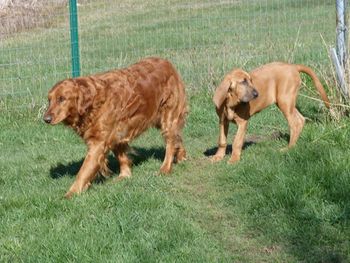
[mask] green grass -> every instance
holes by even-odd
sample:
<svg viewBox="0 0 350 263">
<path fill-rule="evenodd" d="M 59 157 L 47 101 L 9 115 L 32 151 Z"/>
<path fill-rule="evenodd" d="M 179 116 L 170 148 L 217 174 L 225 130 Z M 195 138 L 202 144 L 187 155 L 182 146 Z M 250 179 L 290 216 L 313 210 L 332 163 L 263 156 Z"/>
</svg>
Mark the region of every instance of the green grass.
<svg viewBox="0 0 350 263">
<path fill-rule="evenodd" d="M 171 59 L 185 80 L 189 97 L 190 111 L 184 131 L 184 138 L 189 160 L 175 166 L 170 176 L 156 176 L 164 155 L 164 143 L 158 131 L 152 128 L 132 143 L 133 175 L 131 179 L 115 184 L 108 180 L 95 183 L 87 192 L 70 200 L 63 199 L 64 194 L 74 180 L 86 153 L 86 148 L 82 140 L 69 129 L 60 125 L 53 127 L 44 124 L 41 119 L 45 106 L 47 90 L 57 81 L 70 75 L 69 38 L 65 22 L 66 9 L 56 19 L 56 27 L 48 29 L 33 29 L 1 42 L 0 72 L 0 262 L 316 262 L 350 262 L 350 173 L 349 120 L 345 118 L 339 122 L 331 121 L 327 112 L 315 102 L 300 95 L 297 107 L 308 120 L 296 147 L 286 152 L 279 151 L 288 143 L 288 125 L 275 105 L 253 117 L 250 122 L 246 145 L 240 162 L 235 165 L 227 165 L 228 155 L 223 162 L 211 164 L 207 156 L 215 152 L 218 133 L 217 117 L 211 100 L 212 90 L 231 67 L 244 66 L 247 70 L 271 60 L 288 60 L 328 69 L 326 50 L 320 40 L 320 32 L 328 44 L 333 38 L 333 1 L 251 1 L 217 5 L 212 1 L 170 1 L 166 4 L 162 1 L 128 1 L 121 3 L 110 1 L 110 6 L 102 1 L 86 4 L 79 8 L 83 74 L 127 65 L 146 55 L 159 55 Z M 309 80 L 305 79 L 306 86 L 311 88 L 301 90 L 302 95 L 316 96 Z M 110 165 L 114 178 L 119 170 L 117 162 L 109 155 Z M 229 139 L 233 138 L 236 128 L 231 124 Z"/>
<path fill-rule="evenodd" d="M 164 154 L 164 146 L 159 132 L 152 129 L 132 143 L 134 150 L 130 155 L 134 159 L 133 178 L 115 185 L 108 180 L 102 183 L 95 183 L 92 188 L 83 194 L 68 201 L 62 198 L 65 192 L 73 181 L 85 155 L 85 145 L 71 130 L 62 126 L 46 126 L 39 117 L 38 109 L 27 112 L 14 112 L 0 116 L 1 129 L 0 134 L 1 149 L 0 164 L 0 216 L 1 220 L 0 237 L 0 262 L 60 262 L 64 261 L 85 262 L 280 262 L 347 262 L 350 258 L 349 230 L 350 202 L 349 196 L 350 186 L 349 168 L 350 152 L 347 141 L 349 136 L 348 119 L 336 124 L 327 120 L 327 114 L 318 110 L 318 106 L 300 98 L 299 106 L 304 115 L 312 119 L 308 122 L 296 147 L 285 153 L 278 151 L 286 145 L 287 124 L 280 113 L 274 106 L 251 119 L 248 138 L 259 137 L 260 141 L 247 147 L 243 152 L 242 161 L 234 166 L 226 164 L 228 157 L 223 162 L 211 164 L 206 156 L 215 150 L 217 137 L 217 118 L 211 104 L 211 94 L 204 90 L 190 93 L 191 110 L 184 133 L 189 159 L 185 162 L 175 166 L 171 176 L 156 176 Z M 118 172 L 118 165 L 110 155 L 113 178 Z M 278 139 L 273 139 L 269 136 L 277 130 L 283 135 Z M 235 130 L 232 124 L 230 137 Z"/>
</svg>

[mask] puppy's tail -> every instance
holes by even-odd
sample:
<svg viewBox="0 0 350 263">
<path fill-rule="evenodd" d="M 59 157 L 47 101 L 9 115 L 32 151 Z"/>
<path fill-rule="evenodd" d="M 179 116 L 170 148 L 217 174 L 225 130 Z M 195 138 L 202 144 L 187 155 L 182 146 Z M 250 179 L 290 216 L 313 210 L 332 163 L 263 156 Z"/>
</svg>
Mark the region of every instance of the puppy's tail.
<svg viewBox="0 0 350 263">
<path fill-rule="evenodd" d="M 320 81 L 314 71 L 310 68 L 306 66 L 299 64 L 295 66 L 299 72 L 302 72 L 308 74 L 312 79 L 325 105 L 328 109 L 330 106 L 330 102 L 326 93 Z"/>
</svg>

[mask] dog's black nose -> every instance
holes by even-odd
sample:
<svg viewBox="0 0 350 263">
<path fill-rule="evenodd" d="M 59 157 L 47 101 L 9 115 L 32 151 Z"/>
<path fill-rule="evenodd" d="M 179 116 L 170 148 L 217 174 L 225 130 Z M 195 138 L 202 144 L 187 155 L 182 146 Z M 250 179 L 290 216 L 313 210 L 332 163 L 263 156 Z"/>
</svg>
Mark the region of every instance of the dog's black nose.
<svg viewBox="0 0 350 263">
<path fill-rule="evenodd" d="M 257 98 L 259 94 L 257 91 L 257 89 L 256 91 L 254 88 L 253 93 L 254 98 Z"/>
<path fill-rule="evenodd" d="M 47 124 L 51 123 L 52 119 L 51 115 L 46 115 L 48 116 L 44 116 L 43 120 L 47 123 L 49 123 Z"/>
</svg>

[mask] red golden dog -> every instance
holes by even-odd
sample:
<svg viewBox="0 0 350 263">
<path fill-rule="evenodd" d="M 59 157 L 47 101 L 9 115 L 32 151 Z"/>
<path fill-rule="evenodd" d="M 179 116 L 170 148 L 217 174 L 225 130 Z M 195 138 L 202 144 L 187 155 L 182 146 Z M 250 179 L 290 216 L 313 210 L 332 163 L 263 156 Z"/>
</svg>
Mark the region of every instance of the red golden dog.
<svg viewBox="0 0 350 263">
<path fill-rule="evenodd" d="M 152 126 L 160 128 L 166 143 L 166 151 L 164 161 L 160 169 L 161 173 L 170 173 L 174 158 L 179 161 L 185 160 L 186 154 L 181 135 L 181 131 L 184 125 L 187 108 L 184 84 L 172 64 L 164 59 L 156 58 L 147 58 L 127 68 L 94 75 L 90 76 L 64 80 L 58 83 L 48 93 L 49 107 L 43 118 L 45 122 L 53 125 L 62 122 L 66 125 L 72 127 L 84 140 L 88 147 L 88 152 L 82 166 L 79 171 L 75 181 L 65 196 L 69 198 L 76 193 L 80 193 L 89 187 L 98 172 L 104 174 L 108 172 L 106 156 L 111 149 L 120 165 L 120 173 L 118 179 L 122 179 L 131 176 L 131 163 L 126 152 L 130 141 Z"/>
</svg>

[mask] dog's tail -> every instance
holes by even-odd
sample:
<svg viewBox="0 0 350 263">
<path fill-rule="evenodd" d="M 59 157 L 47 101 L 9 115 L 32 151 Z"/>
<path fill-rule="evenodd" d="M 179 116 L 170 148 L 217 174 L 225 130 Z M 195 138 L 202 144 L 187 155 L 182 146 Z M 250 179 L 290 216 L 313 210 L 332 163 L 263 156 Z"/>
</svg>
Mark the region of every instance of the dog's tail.
<svg viewBox="0 0 350 263">
<path fill-rule="evenodd" d="M 308 74 L 312 79 L 326 107 L 329 108 L 330 106 L 330 102 L 326 93 L 320 81 L 314 71 L 310 68 L 306 66 L 299 64 L 295 66 L 299 72 L 302 72 Z"/>
</svg>

